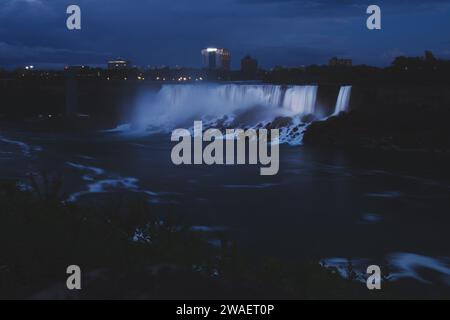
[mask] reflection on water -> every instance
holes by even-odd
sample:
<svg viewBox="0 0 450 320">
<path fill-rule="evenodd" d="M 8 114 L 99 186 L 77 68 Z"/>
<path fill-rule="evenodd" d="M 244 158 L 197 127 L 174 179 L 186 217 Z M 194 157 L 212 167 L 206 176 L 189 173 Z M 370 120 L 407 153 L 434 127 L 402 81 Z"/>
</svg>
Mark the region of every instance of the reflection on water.
<svg viewBox="0 0 450 320">
<path fill-rule="evenodd" d="M 107 195 L 125 191 L 144 194 L 160 212 L 170 212 L 182 215 L 201 231 L 216 230 L 227 230 L 243 248 L 256 255 L 273 256 L 291 260 L 314 257 L 325 265 L 337 268 L 343 275 L 350 256 L 355 270 L 364 270 L 367 263 L 388 265 L 392 268 L 391 279 L 409 277 L 421 281 L 449 283 L 450 235 L 447 230 L 450 223 L 450 174 L 447 168 L 447 159 L 432 155 L 310 149 L 305 147 L 281 147 L 280 174 L 272 177 L 259 176 L 259 167 L 245 166 L 197 166 L 175 167 L 170 160 L 171 147 L 168 135 L 131 141 L 116 138 L 109 133 L 85 136 L 59 136 L 29 135 L 21 133 L 2 134 L 0 141 L 0 177 L 25 179 L 27 173 L 44 170 L 63 174 L 65 191 L 71 201 L 82 201 L 86 197 L 94 197 L 99 194 Z M 435 277 L 423 275 L 423 269 L 439 275 Z"/>
<path fill-rule="evenodd" d="M 393 253 L 384 258 L 384 265 L 388 267 L 389 273 L 383 276 L 387 280 L 398 280 L 404 278 L 411 278 L 423 283 L 431 284 L 433 283 L 446 285 L 450 286 L 450 259 L 445 257 L 433 258 L 416 254 L 408 253 Z M 320 262 L 322 266 L 334 270 L 340 274 L 343 278 L 347 279 L 351 278 L 365 283 L 367 279 L 367 267 L 375 263 L 380 263 L 369 259 L 326 258 Z"/>
</svg>

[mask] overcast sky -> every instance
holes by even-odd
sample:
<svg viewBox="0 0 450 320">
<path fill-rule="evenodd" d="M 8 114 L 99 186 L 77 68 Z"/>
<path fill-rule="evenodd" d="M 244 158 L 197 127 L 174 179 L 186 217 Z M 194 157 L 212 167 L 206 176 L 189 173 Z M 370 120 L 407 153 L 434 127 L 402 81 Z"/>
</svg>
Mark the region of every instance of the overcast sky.
<svg viewBox="0 0 450 320">
<path fill-rule="evenodd" d="M 431 50 L 439 57 L 450 59 L 450 0 L 368 1 L 342 0 L 100 0 L 0 0 L 0 66 L 11 67 L 27 64 L 52 67 L 76 64 L 101 65 L 111 58 L 122 56 L 141 66 L 177 65 L 195 67 L 201 67 L 201 47 L 212 46 L 229 48 L 232 53 L 233 68 L 237 68 L 242 57 L 249 54 L 257 58 L 262 66 L 268 68 L 278 65 L 291 66 L 326 63 L 330 57 L 336 56 L 352 58 L 356 64 L 388 65 L 396 55 L 421 55 L 424 50 Z M 382 10 L 382 31 L 369 31 L 366 27 L 366 9 L 369 4 L 378 4 Z M 66 27 L 66 7 L 71 4 L 80 5 L 82 12 L 82 31 L 69 31 Z"/>
</svg>

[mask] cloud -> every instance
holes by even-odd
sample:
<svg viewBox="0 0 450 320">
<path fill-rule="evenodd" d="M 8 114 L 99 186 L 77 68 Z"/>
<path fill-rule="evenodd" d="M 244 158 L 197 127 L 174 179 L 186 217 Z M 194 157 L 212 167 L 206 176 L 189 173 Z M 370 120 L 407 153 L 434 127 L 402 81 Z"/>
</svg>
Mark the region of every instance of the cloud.
<svg viewBox="0 0 450 320">
<path fill-rule="evenodd" d="M 28 7 L 45 7 L 45 3 L 41 0 L 3 0 L 2 6 L 0 8 L 0 13 L 3 12 L 9 12 L 14 10 L 21 9 Z"/>
<path fill-rule="evenodd" d="M 382 6 L 384 31 L 376 33 L 368 33 L 365 25 L 367 1 L 345 0 L 227 0 L 151 0 L 141 1 L 119 0 L 0 0 L 0 38 L 3 43 L 0 55 L 1 62 L 9 64 L 31 59 L 72 63 L 95 64 L 117 56 L 124 56 L 139 65 L 170 65 L 201 66 L 200 49 L 205 46 L 223 46 L 232 50 L 233 67 L 238 67 L 240 58 L 247 53 L 259 59 L 262 65 L 268 67 L 278 64 L 292 65 L 296 64 L 325 63 L 332 55 L 345 55 L 360 61 L 370 63 L 370 57 L 380 57 L 382 52 L 388 52 L 396 48 L 406 53 L 415 52 L 423 47 L 434 49 L 428 42 L 442 42 L 445 35 L 429 30 L 435 26 L 444 29 L 450 25 L 444 9 L 450 4 L 449 0 L 376 1 Z M 65 26 L 67 5 L 75 3 L 82 9 L 82 30 L 78 32 L 69 32 Z M 423 28 L 415 28 L 410 24 L 425 18 Z M 385 64 L 390 62 L 386 53 Z"/>
<path fill-rule="evenodd" d="M 321 64 L 333 56 L 342 56 L 346 54 L 344 51 L 331 49 L 303 46 L 267 46 L 265 47 L 259 47 L 257 51 L 258 52 L 259 62 L 266 65 L 298 66 L 312 64 Z"/>
<path fill-rule="evenodd" d="M 53 61 L 53 63 L 66 64 L 71 61 L 83 61 L 83 59 L 96 57 L 100 59 L 104 59 L 112 53 L 81 50 L 74 50 L 65 48 L 43 47 L 37 46 L 33 47 L 22 45 L 18 45 L 4 42 L 0 42 L 0 57 L 5 61 L 10 62 L 14 62 L 14 64 L 27 63 L 32 62 L 33 64 L 37 64 L 41 62 Z"/>
<path fill-rule="evenodd" d="M 450 8 L 450 0 L 404 0 L 388 1 L 384 0 L 372 1 L 350 0 L 235 0 L 239 3 L 246 5 L 251 5 L 255 7 L 266 6 L 270 6 L 274 12 L 286 16 L 291 16 L 309 18 L 316 18 L 320 17 L 325 18 L 333 16 L 337 14 L 341 17 L 352 17 L 365 14 L 366 8 L 371 4 L 376 4 L 380 6 L 382 11 L 386 9 L 390 14 L 395 14 L 418 11 L 435 10 L 441 8 Z"/>
</svg>

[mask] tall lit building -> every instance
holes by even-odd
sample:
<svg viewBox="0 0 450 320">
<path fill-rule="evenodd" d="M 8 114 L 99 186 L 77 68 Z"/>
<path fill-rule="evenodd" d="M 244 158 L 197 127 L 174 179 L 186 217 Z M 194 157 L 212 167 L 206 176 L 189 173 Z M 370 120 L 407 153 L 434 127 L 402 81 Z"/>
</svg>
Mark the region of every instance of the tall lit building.
<svg viewBox="0 0 450 320">
<path fill-rule="evenodd" d="M 205 68 L 212 70 L 221 69 L 226 71 L 230 71 L 231 59 L 231 54 L 228 49 L 220 48 L 204 48 L 201 52 L 203 59 L 203 64 Z"/>
</svg>

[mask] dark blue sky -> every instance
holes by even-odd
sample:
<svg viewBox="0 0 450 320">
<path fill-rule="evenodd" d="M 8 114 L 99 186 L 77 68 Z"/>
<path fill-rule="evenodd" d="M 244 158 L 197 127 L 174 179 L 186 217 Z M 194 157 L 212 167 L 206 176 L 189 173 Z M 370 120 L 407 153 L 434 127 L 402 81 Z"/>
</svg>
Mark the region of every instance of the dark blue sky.
<svg viewBox="0 0 450 320">
<path fill-rule="evenodd" d="M 233 68 L 237 67 L 241 58 L 247 53 L 257 58 L 262 66 L 268 68 L 278 65 L 292 66 L 316 63 L 325 64 L 332 55 L 352 58 L 356 64 L 388 65 L 397 55 L 421 55 L 424 50 L 431 50 L 440 58 L 450 58 L 450 0 L 368 1 L 342 0 L 121 0 L 0 0 L 0 66 L 7 67 L 29 64 L 44 66 L 60 67 L 69 64 L 104 64 L 106 60 L 120 56 L 132 60 L 134 64 L 142 66 L 177 65 L 196 67 L 201 66 L 200 48 L 207 46 L 227 47 L 232 51 Z M 369 31 L 366 27 L 366 7 L 371 4 L 378 4 L 382 10 L 382 31 Z M 82 31 L 69 31 L 66 27 L 66 9 L 69 4 L 78 4 L 82 11 Z"/>
</svg>

